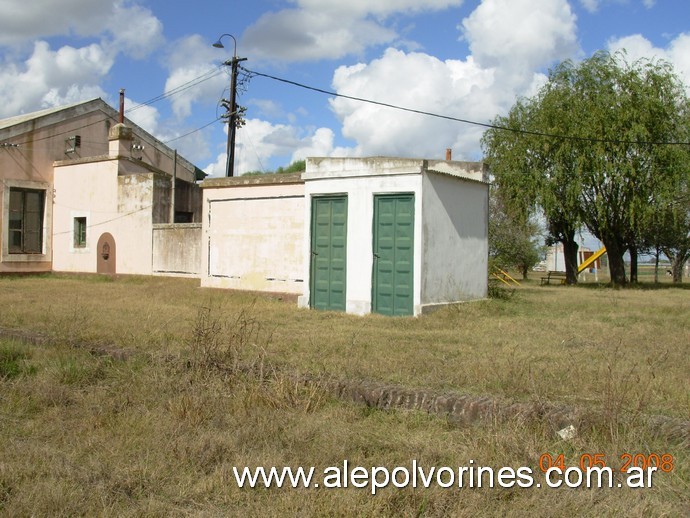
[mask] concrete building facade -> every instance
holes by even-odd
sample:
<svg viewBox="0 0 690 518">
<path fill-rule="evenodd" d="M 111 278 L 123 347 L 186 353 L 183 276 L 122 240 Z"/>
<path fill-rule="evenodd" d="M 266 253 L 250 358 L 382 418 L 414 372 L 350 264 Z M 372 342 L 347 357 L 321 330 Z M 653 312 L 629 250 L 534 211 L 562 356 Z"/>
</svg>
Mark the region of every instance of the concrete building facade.
<svg viewBox="0 0 690 518">
<path fill-rule="evenodd" d="M 201 219 L 201 194 L 195 182 L 204 176 L 201 171 L 148 133 L 129 121 L 119 122 L 121 115 L 99 98 L 68 106 L 37 112 L 0 121 L 0 232 L 2 236 L 2 253 L 0 257 L 0 272 L 16 273 L 50 271 L 153 274 L 154 254 L 165 251 L 166 243 L 159 242 L 159 251 L 153 249 L 153 225 L 181 221 L 192 223 Z"/>
<path fill-rule="evenodd" d="M 488 185 L 484 165 L 476 163 L 378 158 L 308 158 L 304 174 L 212 179 L 203 181 L 204 203 L 201 286 L 279 292 L 297 294 L 299 306 L 361 314 L 373 312 L 392 315 L 417 315 L 439 305 L 487 297 L 488 255 Z"/>
</svg>

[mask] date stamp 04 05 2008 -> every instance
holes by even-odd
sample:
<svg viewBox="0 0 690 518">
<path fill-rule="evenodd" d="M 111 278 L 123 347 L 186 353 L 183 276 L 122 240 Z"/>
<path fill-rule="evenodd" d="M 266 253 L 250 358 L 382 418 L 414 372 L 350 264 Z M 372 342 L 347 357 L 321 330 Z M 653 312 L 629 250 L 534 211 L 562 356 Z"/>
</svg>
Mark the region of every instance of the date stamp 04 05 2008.
<svg viewBox="0 0 690 518">
<path fill-rule="evenodd" d="M 672 455 L 667 453 L 663 454 L 656 454 L 656 453 L 644 454 L 640 453 L 636 454 L 624 453 L 620 455 L 621 464 L 617 471 L 625 473 L 632 467 L 637 467 L 646 470 L 650 468 L 655 468 L 662 472 L 667 473 L 672 471 L 674 459 Z M 539 468 L 544 473 L 551 468 L 557 468 L 563 471 L 566 469 L 564 454 L 559 454 L 554 457 L 548 453 L 543 453 L 539 459 Z M 583 472 L 588 468 L 593 468 L 598 467 L 603 468 L 607 467 L 605 456 L 604 454 L 586 454 L 580 454 L 579 467 Z"/>
</svg>

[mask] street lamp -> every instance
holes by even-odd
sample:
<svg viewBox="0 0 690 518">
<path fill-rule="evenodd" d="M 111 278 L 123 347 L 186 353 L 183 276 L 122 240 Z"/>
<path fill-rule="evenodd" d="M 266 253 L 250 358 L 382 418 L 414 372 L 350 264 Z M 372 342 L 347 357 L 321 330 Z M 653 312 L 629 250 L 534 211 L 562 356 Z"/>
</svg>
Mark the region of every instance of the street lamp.
<svg viewBox="0 0 690 518">
<path fill-rule="evenodd" d="M 226 176 L 230 177 L 234 176 L 235 137 L 238 124 L 238 109 L 236 101 L 237 79 L 238 63 L 247 59 L 237 57 L 237 41 L 235 37 L 227 33 L 221 35 L 218 39 L 212 46 L 216 48 L 225 48 L 221 40 L 226 36 L 232 38 L 234 45 L 233 59 L 223 62 L 224 65 L 231 67 L 230 96 L 229 101 L 223 100 L 223 104 L 228 111 L 226 115 L 229 123 L 228 131 Z"/>
</svg>

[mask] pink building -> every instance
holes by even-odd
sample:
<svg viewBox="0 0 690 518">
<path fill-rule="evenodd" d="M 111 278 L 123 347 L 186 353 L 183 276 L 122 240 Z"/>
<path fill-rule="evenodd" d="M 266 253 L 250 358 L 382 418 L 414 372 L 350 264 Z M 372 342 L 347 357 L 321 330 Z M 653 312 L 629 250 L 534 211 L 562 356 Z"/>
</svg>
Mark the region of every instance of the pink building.
<svg viewBox="0 0 690 518">
<path fill-rule="evenodd" d="M 56 271 L 124 273 L 129 274 L 175 273 L 195 275 L 198 268 L 198 237 L 200 233 L 201 195 L 196 182 L 205 176 L 203 172 L 144 130 L 127 120 L 100 98 L 89 101 L 0 120 L 0 273 Z M 180 246 L 180 239 L 186 240 L 193 236 L 189 246 Z M 169 254 L 170 247 L 178 247 L 175 254 Z M 168 259 L 173 256 L 178 264 L 171 264 Z"/>
</svg>

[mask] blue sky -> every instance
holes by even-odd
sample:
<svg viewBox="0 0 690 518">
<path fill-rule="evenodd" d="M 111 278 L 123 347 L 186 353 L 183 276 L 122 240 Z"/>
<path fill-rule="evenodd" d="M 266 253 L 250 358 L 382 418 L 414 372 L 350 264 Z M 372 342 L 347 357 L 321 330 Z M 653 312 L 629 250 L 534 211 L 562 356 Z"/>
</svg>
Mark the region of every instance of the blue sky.
<svg viewBox="0 0 690 518">
<path fill-rule="evenodd" d="M 507 112 L 518 96 L 533 95 L 544 81 L 549 67 L 565 59 L 583 59 L 597 50 L 626 49 L 631 60 L 643 57 L 670 60 L 686 84 L 690 84 L 690 3 L 686 0 L 381 0 L 202 0 L 195 3 L 169 0 L 0 0 L 0 118 L 100 96 L 115 107 L 120 87 L 126 89 L 128 116 L 212 175 L 224 175 L 226 128 L 217 118 L 222 111 L 217 102 L 228 93 L 229 75 L 222 62 L 232 57 L 232 39 L 224 38 L 225 50 L 210 46 L 222 33 L 231 33 L 238 40 L 237 54 L 248 59 L 242 64 L 248 69 L 339 93 L 485 123 Z M 238 103 L 247 107 L 246 124 L 238 133 L 236 171 L 269 170 L 307 156 L 388 156 L 444 158 L 446 148 L 452 148 L 454 160 L 481 160 L 481 128 L 333 97 L 258 76 L 247 81 Z M 167 92 L 172 95 L 136 108 Z"/>
</svg>

